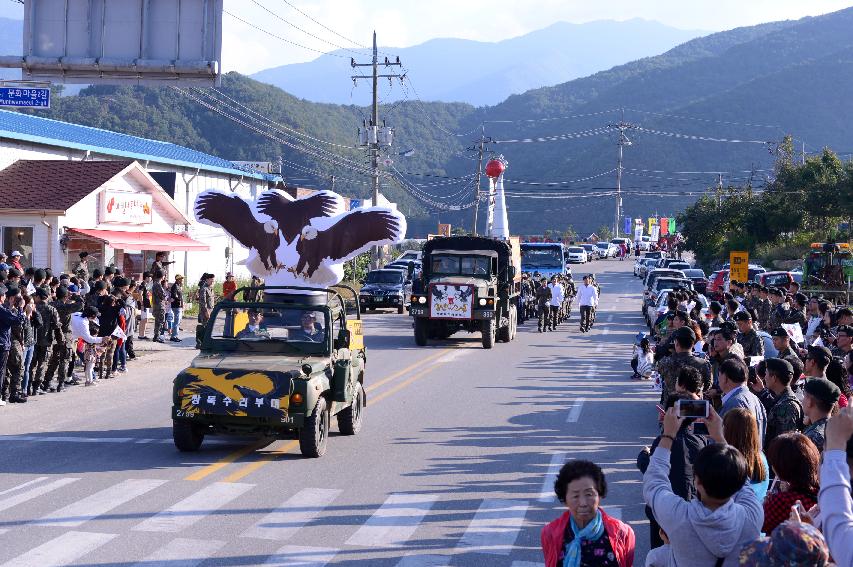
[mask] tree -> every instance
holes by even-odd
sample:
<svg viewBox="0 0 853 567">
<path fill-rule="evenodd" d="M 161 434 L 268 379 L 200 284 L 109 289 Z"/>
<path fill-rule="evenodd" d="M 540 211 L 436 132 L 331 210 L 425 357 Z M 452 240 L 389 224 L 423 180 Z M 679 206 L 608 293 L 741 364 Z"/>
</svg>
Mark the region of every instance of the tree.
<svg viewBox="0 0 853 567">
<path fill-rule="evenodd" d="M 609 241 L 613 238 L 613 234 L 611 229 L 605 225 L 601 225 L 596 232 L 601 242 L 602 241 Z"/>
<path fill-rule="evenodd" d="M 562 234 L 562 238 L 565 243 L 573 242 L 578 239 L 578 235 L 575 229 L 570 225 L 565 228 Z"/>
</svg>

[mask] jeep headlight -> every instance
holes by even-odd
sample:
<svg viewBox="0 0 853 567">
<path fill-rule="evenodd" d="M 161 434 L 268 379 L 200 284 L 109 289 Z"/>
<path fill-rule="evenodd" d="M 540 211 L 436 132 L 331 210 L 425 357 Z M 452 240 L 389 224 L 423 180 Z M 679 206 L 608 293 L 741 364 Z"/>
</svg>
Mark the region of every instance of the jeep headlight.
<svg viewBox="0 0 853 567">
<path fill-rule="evenodd" d="M 482 306 L 486 306 L 487 302 L 486 298 L 480 298 L 479 301 L 479 305 Z"/>
<path fill-rule="evenodd" d="M 427 303 L 425 302 L 427 301 L 425 296 L 422 296 L 418 298 L 418 303 L 423 304 Z"/>
</svg>

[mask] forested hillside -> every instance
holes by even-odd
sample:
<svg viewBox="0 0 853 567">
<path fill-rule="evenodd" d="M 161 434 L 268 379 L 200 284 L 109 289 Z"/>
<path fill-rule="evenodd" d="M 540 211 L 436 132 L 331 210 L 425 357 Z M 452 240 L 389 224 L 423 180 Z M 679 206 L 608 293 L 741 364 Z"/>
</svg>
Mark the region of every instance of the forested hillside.
<svg viewBox="0 0 853 567">
<path fill-rule="evenodd" d="M 853 94 L 853 8 L 820 17 L 733 30 L 690 41 L 666 53 L 557 86 L 516 95 L 493 107 L 407 101 L 383 106 L 381 115 L 398 133 L 392 158 L 398 171 L 422 174 L 403 177 L 420 185 L 417 199 L 394 183 L 385 191 L 411 215 L 413 232 L 423 234 L 437 221 L 433 203 L 469 204 L 474 196 L 468 180 L 441 178 L 470 176 L 476 169 L 475 153 L 466 150 L 479 136 L 484 119 L 485 134 L 502 143 L 488 145 L 489 151 L 502 154 L 509 160 L 507 180 L 511 226 L 516 233 L 540 233 L 546 228 L 562 230 L 570 224 L 581 234 L 613 222 L 617 134 L 607 127 L 623 118 L 633 126 L 625 132 L 633 144 L 625 147 L 624 210 L 629 217 L 678 212 L 721 177 L 724 184 L 762 183 L 772 173 L 776 144 L 787 132 L 793 135 L 795 148 L 816 152 L 829 145 L 843 157 L 853 151 L 853 122 L 847 119 Z M 285 157 L 285 174 L 307 186 L 328 186 L 330 175 L 337 175 L 337 188 L 354 194 L 367 195 L 366 177 L 350 166 L 332 165 L 335 154 L 365 164 L 363 151 L 324 144 L 320 140 L 348 146 L 356 142 L 356 129 L 369 113 L 362 107 L 311 103 L 239 75 L 231 73 L 223 79 L 222 93 L 277 123 L 317 139 L 299 138 L 286 129 L 276 134 L 290 143 L 288 147 L 240 126 L 171 89 L 92 87 L 78 96 L 57 100 L 48 116 L 184 144 L 231 159 L 270 160 Z M 471 211 L 438 213 L 441 221 L 470 226 Z M 229 102 L 220 102 L 217 109 L 247 111 Z M 410 158 L 395 155 L 411 148 L 416 151 Z M 552 186 L 522 184 L 555 182 Z"/>
</svg>

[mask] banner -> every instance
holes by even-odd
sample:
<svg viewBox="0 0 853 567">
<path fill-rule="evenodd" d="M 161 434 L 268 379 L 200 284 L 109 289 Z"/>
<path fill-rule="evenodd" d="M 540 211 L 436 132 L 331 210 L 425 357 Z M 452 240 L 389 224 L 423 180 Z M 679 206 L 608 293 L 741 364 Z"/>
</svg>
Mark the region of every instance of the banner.
<svg viewBox="0 0 853 567">
<path fill-rule="evenodd" d="M 431 289 L 430 314 L 431 318 L 442 319 L 471 319 L 473 315 L 473 286 L 467 285 L 437 284 L 432 284 Z"/>
<path fill-rule="evenodd" d="M 649 218 L 648 219 L 648 230 L 649 234 L 651 234 L 654 226 L 657 224 L 657 220 L 655 217 L 651 217 Z"/>
<path fill-rule="evenodd" d="M 651 241 L 654 242 L 658 242 L 660 238 L 660 227 L 657 225 L 652 225 L 651 230 Z"/>
<path fill-rule="evenodd" d="M 625 217 L 624 220 L 624 233 L 626 234 L 630 234 L 631 232 L 631 227 L 633 220 L 633 219 L 629 217 Z"/>
<path fill-rule="evenodd" d="M 742 283 L 747 282 L 749 278 L 748 273 L 749 254 L 745 251 L 730 251 L 730 281 L 734 281 Z"/>
<path fill-rule="evenodd" d="M 662 217 L 660 220 L 660 234 L 665 236 L 670 233 L 669 232 L 668 228 L 669 220 L 667 217 Z"/>
<path fill-rule="evenodd" d="M 669 233 L 673 235 L 677 233 L 676 224 L 676 218 L 674 217 L 670 217 L 669 220 Z"/>
<path fill-rule="evenodd" d="M 641 224 L 635 227 L 634 235 L 634 239 L 637 243 L 638 242 L 642 241 L 643 231 L 643 225 Z"/>
</svg>

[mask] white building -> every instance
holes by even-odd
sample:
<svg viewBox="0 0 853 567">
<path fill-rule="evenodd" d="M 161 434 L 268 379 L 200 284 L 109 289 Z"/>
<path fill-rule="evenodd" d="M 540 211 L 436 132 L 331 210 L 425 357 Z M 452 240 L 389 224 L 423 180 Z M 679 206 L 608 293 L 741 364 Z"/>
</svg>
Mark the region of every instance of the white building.
<svg viewBox="0 0 853 567">
<path fill-rule="evenodd" d="M 241 170 L 232 162 L 178 145 L 18 113 L 0 110 L 0 249 L 8 253 L 19 249 L 24 255 L 24 266 L 50 267 L 55 274 L 69 270 L 83 249 L 90 253 L 90 268 L 114 264 L 128 274 L 138 274 L 151 264 L 156 251 L 167 251 L 175 263 L 170 269 L 171 274 L 184 273 L 189 283 L 196 283 L 203 272 L 211 272 L 221 279 L 226 271 L 233 271 L 237 277 L 248 277 L 248 271 L 236 263 L 246 257 L 247 251 L 221 230 L 194 222 L 192 206 L 197 193 L 213 187 L 253 198 L 282 179 L 277 176 Z"/>
</svg>

